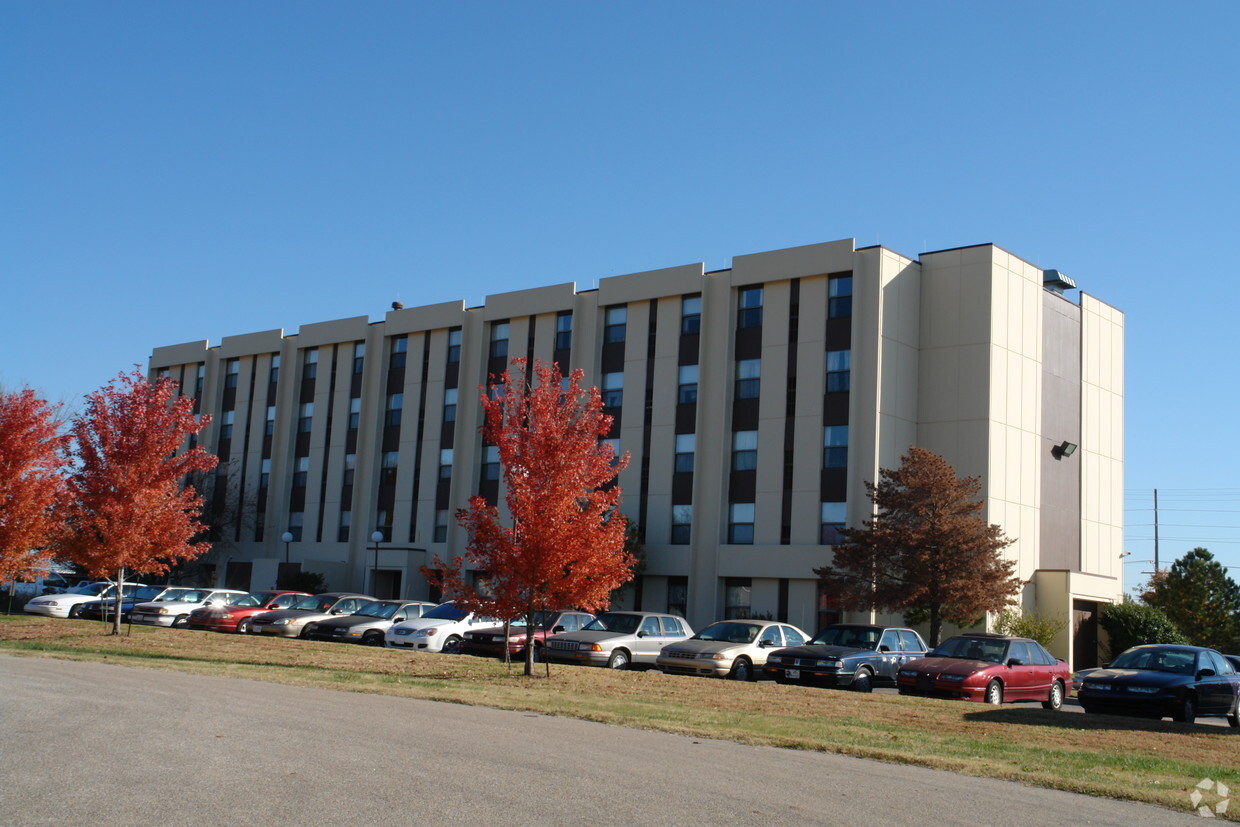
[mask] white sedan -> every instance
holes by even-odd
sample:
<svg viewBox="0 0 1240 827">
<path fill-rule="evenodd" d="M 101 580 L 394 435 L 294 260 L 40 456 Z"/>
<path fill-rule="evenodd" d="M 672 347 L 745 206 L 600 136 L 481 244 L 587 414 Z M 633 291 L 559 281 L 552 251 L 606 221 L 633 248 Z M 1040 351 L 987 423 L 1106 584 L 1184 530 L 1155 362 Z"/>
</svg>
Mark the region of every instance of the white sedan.
<svg viewBox="0 0 1240 827">
<path fill-rule="evenodd" d="M 85 603 L 115 596 L 115 585 L 108 581 L 96 581 L 78 585 L 66 593 L 36 597 L 25 604 L 24 611 L 31 613 L 60 618 L 76 618 Z M 123 586 L 122 595 L 127 596 L 144 584 L 125 582 Z"/>
<path fill-rule="evenodd" d="M 442 603 L 419 618 L 392 625 L 385 634 L 385 645 L 394 648 L 404 648 L 422 651 L 458 654 L 464 633 L 474 628 L 493 627 L 502 622 L 468 612 L 452 603 Z"/>
<path fill-rule="evenodd" d="M 166 626 L 183 626 L 187 621 L 191 612 L 197 609 L 209 606 L 222 606 L 248 594 L 244 591 L 224 589 L 195 589 L 178 596 L 177 600 L 170 602 L 156 601 L 138 604 L 130 612 L 131 623 Z"/>
</svg>

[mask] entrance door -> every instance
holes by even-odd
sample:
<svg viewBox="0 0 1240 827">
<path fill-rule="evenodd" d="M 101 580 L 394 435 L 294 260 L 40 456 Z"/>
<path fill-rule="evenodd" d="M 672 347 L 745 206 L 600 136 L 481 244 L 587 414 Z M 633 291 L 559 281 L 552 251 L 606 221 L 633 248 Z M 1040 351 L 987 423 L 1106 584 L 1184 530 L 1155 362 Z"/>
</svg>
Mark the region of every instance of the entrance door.
<svg viewBox="0 0 1240 827">
<path fill-rule="evenodd" d="M 252 569 L 252 562 L 244 561 L 228 561 L 226 567 L 224 588 L 249 591 L 251 587 Z"/>
<path fill-rule="evenodd" d="M 1091 601 L 1073 600 L 1073 668 L 1077 670 L 1099 666 L 1098 647 L 1098 618 L 1099 606 L 1097 602 Z"/>
<path fill-rule="evenodd" d="M 401 570 L 388 570 L 380 569 L 372 572 L 373 578 L 372 596 L 381 599 L 398 599 L 400 595 L 402 574 Z"/>
</svg>

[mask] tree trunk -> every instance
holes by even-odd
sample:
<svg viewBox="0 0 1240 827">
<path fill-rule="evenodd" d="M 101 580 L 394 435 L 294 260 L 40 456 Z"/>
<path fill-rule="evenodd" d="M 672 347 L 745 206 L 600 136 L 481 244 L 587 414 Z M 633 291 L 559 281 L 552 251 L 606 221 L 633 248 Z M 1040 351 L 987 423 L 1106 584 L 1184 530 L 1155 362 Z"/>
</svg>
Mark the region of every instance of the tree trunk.
<svg viewBox="0 0 1240 827">
<path fill-rule="evenodd" d="M 533 673 L 534 655 L 534 641 L 533 637 L 535 614 L 531 609 L 526 616 L 526 634 L 525 655 L 524 659 L 525 663 L 524 674 L 527 677 L 532 677 Z"/>
<path fill-rule="evenodd" d="M 937 648 L 940 642 L 942 623 L 942 618 L 941 607 L 937 604 L 930 605 L 929 634 L 929 644 L 930 648 Z"/>
<path fill-rule="evenodd" d="M 123 590 L 124 574 L 124 567 L 118 569 L 117 575 L 113 622 L 113 629 L 112 634 L 118 637 L 121 633 L 121 606 Z"/>
<path fill-rule="evenodd" d="M 510 673 L 512 665 L 511 658 L 511 654 L 507 643 L 511 633 L 511 618 L 505 618 L 503 628 L 503 656 L 504 662 Z"/>
</svg>

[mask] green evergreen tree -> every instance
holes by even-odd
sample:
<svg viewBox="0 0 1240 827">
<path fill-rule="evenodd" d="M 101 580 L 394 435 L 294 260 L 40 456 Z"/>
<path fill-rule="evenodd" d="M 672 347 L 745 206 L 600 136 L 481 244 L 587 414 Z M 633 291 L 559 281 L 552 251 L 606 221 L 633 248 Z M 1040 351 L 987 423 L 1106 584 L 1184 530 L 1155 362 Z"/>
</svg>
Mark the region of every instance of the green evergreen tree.
<svg viewBox="0 0 1240 827">
<path fill-rule="evenodd" d="M 1230 652 L 1240 639 L 1240 587 L 1207 549 L 1198 547 L 1176 560 L 1168 570 L 1155 573 L 1142 597 L 1145 603 L 1158 608 L 1181 630 L 1192 644 Z"/>
</svg>

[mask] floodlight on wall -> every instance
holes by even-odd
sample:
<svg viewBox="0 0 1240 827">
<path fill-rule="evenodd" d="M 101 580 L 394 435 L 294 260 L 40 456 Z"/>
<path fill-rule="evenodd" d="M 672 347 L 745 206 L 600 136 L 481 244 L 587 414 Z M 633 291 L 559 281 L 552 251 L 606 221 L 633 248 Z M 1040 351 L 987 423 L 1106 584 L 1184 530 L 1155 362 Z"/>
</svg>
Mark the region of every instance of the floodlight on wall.
<svg viewBox="0 0 1240 827">
<path fill-rule="evenodd" d="M 1052 454 L 1056 459 L 1060 459 L 1071 456 L 1077 449 L 1079 445 L 1067 441 L 1066 440 L 1052 448 Z"/>
</svg>

